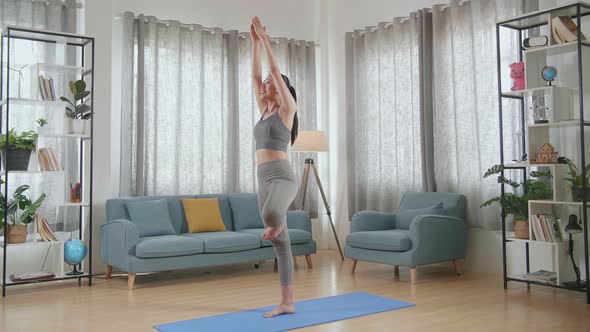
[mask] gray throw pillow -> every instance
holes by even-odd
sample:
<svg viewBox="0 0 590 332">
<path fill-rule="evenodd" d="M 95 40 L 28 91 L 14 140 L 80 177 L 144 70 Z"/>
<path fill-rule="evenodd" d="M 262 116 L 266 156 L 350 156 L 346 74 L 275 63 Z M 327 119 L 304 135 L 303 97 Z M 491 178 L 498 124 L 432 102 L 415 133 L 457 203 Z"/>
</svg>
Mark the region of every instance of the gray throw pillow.
<svg viewBox="0 0 590 332">
<path fill-rule="evenodd" d="M 229 200 L 232 212 L 233 219 L 236 230 L 246 229 L 263 228 L 265 227 L 260 214 L 258 203 L 258 195 L 250 193 L 241 193 L 237 194 L 229 194 Z"/>
<path fill-rule="evenodd" d="M 420 209 L 403 209 L 398 212 L 397 216 L 396 229 L 403 229 L 408 230 L 412 222 L 415 217 L 420 215 L 429 214 L 446 215 L 446 209 L 443 208 L 443 204 L 444 203 L 440 202 L 432 206 Z"/>
<path fill-rule="evenodd" d="M 156 236 L 161 235 L 172 235 L 176 234 L 171 221 L 167 201 L 164 199 L 156 199 L 152 200 L 142 200 L 125 202 L 131 221 L 136 225 L 140 237 Z"/>
</svg>

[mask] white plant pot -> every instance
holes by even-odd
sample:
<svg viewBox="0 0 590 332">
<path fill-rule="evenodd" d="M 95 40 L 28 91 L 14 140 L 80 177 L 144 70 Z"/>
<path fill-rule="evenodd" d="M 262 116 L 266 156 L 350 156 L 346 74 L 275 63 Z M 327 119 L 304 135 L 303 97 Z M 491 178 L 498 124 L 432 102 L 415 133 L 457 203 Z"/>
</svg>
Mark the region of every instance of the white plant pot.
<svg viewBox="0 0 590 332">
<path fill-rule="evenodd" d="M 37 130 L 37 134 L 41 136 L 45 135 L 49 135 L 51 132 L 50 127 L 47 125 L 41 127 L 37 127 L 36 132 Z"/>
<path fill-rule="evenodd" d="M 71 134 L 85 134 L 86 130 L 86 126 L 87 120 L 83 120 L 77 119 L 66 118 L 66 133 Z"/>
</svg>

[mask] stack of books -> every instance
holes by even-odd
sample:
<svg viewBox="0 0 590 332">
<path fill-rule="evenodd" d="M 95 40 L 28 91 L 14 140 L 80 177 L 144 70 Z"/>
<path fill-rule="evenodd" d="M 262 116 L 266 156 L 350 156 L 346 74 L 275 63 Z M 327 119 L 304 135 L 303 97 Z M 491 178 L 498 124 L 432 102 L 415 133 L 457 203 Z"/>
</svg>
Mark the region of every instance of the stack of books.
<svg viewBox="0 0 590 332">
<path fill-rule="evenodd" d="M 558 273 L 550 271 L 541 270 L 534 272 L 530 273 L 526 273 L 518 276 L 520 278 L 524 280 L 528 280 L 537 282 L 548 283 L 556 283 L 557 281 L 557 274 Z"/>
<path fill-rule="evenodd" d="M 559 16 L 551 19 L 551 28 L 553 37 L 555 41 L 559 44 L 577 41 L 577 33 L 578 33 L 576 24 L 567 16 Z M 581 33 L 582 40 L 585 40 L 585 36 Z"/>
<path fill-rule="evenodd" d="M 56 100 L 54 84 L 53 83 L 53 79 L 51 78 L 46 78 L 42 75 L 40 75 L 39 78 L 39 84 L 40 92 L 42 100 L 52 101 Z"/>
<path fill-rule="evenodd" d="M 41 171 L 61 171 L 61 167 L 58 160 L 56 151 L 52 146 L 47 148 L 40 148 L 37 153 L 38 153 L 39 166 Z"/>
<path fill-rule="evenodd" d="M 37 231 L 42 241 L 58 241 L 58 239 L 56 235 L 50 227 L 46 219 L 42 218 L 39 214 L 36 214 L 36 219 Z"/>
<path fill-rule="evenodd" d="M 53 273 L 49 272 L 39 271 L 41 272 L 31 272 L 19 273 L 11 274 L 9 278 L 13 282 L 19 282 L 35 280 L 52 279 L 56 277 Z"/>
<path fill-rule="evenodd" d="M 550 215 L 540 214 L 536 214 L 538 215 L 533 215 L 530 222 L 533 233 L 534 240 L 538 241 L 547 242 L 558 243 L 562 242 L 564 238 L 565 230 L 561 224 L 557 220 L 554 216 Z"/>
</svg>

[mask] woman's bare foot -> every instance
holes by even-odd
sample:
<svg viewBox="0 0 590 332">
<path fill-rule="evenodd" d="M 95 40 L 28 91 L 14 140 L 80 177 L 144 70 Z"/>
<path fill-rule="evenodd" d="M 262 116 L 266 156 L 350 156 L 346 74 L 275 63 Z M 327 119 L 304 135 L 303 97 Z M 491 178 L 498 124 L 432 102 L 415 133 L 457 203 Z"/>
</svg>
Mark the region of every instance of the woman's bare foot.
<svg viewBox="0 0 590 332">
<path fill-rule="evenodd" d="M 267 227 L 261 236 L 263 240 L 268 240 L 272 241 L 273 240 L 282 232 L 283 228 L 282 226 L 278 227 Z"/>
<path fill-rule="evenodd" d="M 295 309 L 293 304 L 281 304 L 271 311 L 265 313 L 264 316 L 266 318 L 270 318 L 278 315 L 287 314 L 291 314 L 295 313 Z"/>
</svg>

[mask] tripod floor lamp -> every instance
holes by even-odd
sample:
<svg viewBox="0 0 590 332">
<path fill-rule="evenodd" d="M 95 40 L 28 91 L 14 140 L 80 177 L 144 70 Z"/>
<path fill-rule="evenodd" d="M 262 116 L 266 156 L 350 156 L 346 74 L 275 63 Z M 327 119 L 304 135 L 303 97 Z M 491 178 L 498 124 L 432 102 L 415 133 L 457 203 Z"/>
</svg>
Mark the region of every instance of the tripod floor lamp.
<svg viewBox="0 0 590 332">
<path fill-rule="evenodd" d="M 338 248 L 342 261 L 344 258 L 332 218 L 330 208 L 327 200 L 313 159 L 308 157 L 305 161 L 304 171 L 298 198 L 299 196 L 298 208 L 303 210 L 307 191 L 310 167 L 312 170 L 321 194 L 330 223 Z M 291 149 L 294 152 L 299 152 L 303 153 L 308 152 L 327 152 L 328 148 L 327 139 L 323 131 L 300 131 Z"/>
</svg>

